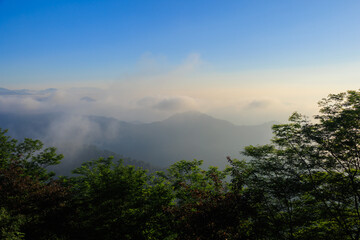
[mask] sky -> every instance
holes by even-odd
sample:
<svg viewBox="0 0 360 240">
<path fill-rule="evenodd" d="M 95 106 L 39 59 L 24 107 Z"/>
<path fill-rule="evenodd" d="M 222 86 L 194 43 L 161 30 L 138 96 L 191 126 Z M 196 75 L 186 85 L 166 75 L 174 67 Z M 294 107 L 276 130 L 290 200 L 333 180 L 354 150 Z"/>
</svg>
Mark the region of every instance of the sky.
<svg viewBox="0 0 360 240">
<path fill-rule="evenodd" d="M 317 101 L 331 93 L 336 93 L 352 89 L 359 89 L 360 69 L 360 2 L 353 0 L 342 1 L 334 0 L 299 1 L 295 0 L 240 0 L 234 1 L 206 0 L 178 1 L 116 0 L 0 0 L 0 87 L 12 90 L 29 89 L 27 94 L 0 94 L 0 112 L 33 112 L 62 111 L 115 117 L 122 120 L 150 122 L 164 119 L 175 113 L 190 110 L 200 111 L 237 124 L 256 124 L 268 121 L 285 121 L 294 110 L 311 116 L 317 112 Z M 54 87 L 57 91 L 40 91 Z"/>
</svg>

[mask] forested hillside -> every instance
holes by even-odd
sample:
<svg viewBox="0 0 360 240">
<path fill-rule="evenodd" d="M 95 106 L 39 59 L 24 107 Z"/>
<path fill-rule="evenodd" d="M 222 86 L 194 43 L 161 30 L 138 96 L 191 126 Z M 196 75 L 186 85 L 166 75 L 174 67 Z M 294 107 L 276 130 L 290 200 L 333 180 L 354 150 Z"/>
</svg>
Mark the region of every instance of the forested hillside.
<svg viewBox="0 0 360 240">
<path fill-rule="evenodd" d="M 249 160 L 238 160 L 231 157 L 226 158 L 230 166 L 223 170 L 213 167 L 203 168 L 200 160 L 178 161 L 163 171 L 148 173 L 143 169 L 124 164 L 122 160 L 108 156 L 87 162 L 72 170 L 73 176 L 59 177 L 48 171 L 48 167 L 59 164 L 63 155 L 56 153 L 56 148 L 45 148 L 39 140 L 26 139 L 20 142 L 7 135 L 7 130 L 0 130 L 0 239 L 7 239 L 148 239 L 224 239 L 290 239 L 360 239 L 360 91 L 350 91 L 343 93 L 330 95 L 319 102 L 320 112 L 312 120 L 296 112 L 290 116 L 289 123 L 274 125 L 272 142 L 266 145 L 248 146 L 243 149 L 243 153 Z"/>
</svg>

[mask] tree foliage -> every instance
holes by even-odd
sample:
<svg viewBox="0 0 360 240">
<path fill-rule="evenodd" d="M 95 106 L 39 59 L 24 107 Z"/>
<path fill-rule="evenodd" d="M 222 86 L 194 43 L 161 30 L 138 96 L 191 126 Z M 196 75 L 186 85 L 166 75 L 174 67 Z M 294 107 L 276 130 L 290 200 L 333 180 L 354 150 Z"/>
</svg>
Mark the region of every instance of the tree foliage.
<svg viewBox="0 0 360 240">
<path fill-rule="evenodd" d="M 54 148 L 47 148 L 43 149 L 43 144 L 37 140 L 26 139 L 19 144 L 17 140 L 5 135 L 7 132 L 0 130 L 0 206 L 3 220 L 7 230 L 1 231 L 8 231 L 7 238 L 13 239 L 25 237 L 29 239 L 49 239 L 62 228 L 55 221 L 61 219 L 61 211 L 67 199 L 68 191 L 59 181 L 53 179 L 54 173 L 46 171 L 45 167 L 51 165 L 59 163 L 63 155 L 57 155 Z"/>
<path fill-rule="evenodd" d="M 172 194 L 162 181 L 158 181 L 154 185 L 155 177 L 147 175 L 145 170 L 140 169 L 136 169 L 132 166 L 124 166 L 122 161 L 114 162 L 112 158 L 104 159 L 100 158 L 99 160 L 92 161 L 85 163 L 79 168 L 76 169 L 72 172 L 77 175 L 70 180 L 72 187 L 74 208 L 76 215 L 72 220 L 76 227 L 75 231 L 80 239 L 164 239 L 164 235 L 169 231 L 166 227 L 166 220 L 162 213 L 162 206 L 168 205 L 172 200 Z"/>
<path fill-rule="evenodd" d="M 275 239 L 359 239 L 359 199 L 359 178 L 360 114 L 360 93 L 356 91 L 349 91 L 345 93 L 332 94 L 320 101 L 320 113 L 314 117 L 314 122 L 310 121 L 299 113 L 294 113 L 289 119 L 290 123 L 273 126 L 274 137 L 271 145 L 259 146 L 252 146 L 246 147 L 243 153 L 251 159 L 246 167 L 246 171 L 233 164 L 235 179 L 241 178 L 245 185 L 241 190 L 258 200 L 251 203 L 257 206 L 259 216 L 264 218 L 263 224 L 266 230 L 266 234 Z"/>
</svg>

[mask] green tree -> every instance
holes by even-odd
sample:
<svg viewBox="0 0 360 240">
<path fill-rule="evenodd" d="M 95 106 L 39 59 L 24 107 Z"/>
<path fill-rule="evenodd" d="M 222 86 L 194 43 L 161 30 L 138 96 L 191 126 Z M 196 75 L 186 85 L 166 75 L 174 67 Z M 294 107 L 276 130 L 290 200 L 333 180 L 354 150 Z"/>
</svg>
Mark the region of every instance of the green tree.
<svg viewBox="0 0 360 240">
<path fill-rule="evenodd" d="M 190 202 L 195 200 L 191 198 L 191 194 L 189 190 L 202 190 L 212 192 L 217 192 L 227 187 L 223 181 L 226 177 L 228 175 L 227 171 L 219 171 L 217 167 L 210 166 L 208 170 L 206 171 L 201 168 L 203 160 L 195 160 L 190 161 L 182 160 L 173 164 L 164 172 L 158 172 L 157 174 L 171 185 L 173 192 L 174 192 L 177 203 Z"/>
<path fill-rule="evenodd" d="M 300 114 L 295 113 L 289 118 L 290 124 L 273 125 L 274 138 L 271 144 L 263 146 L 250 146 L 244 149 L 244 154 L 252 159 L 247 164 L 240 166 L 233 164 L 233 185 L 240 181 L 245 184 L 239 189 L 254 199 L 251 203 L 257 208 L 257 216 L 255 220 L 263 223 L 268 235 L 272 239 L 359 239 L 360 227 L 359 201 L 360 187 L 359 181 L 360 161 L 359 147 L 360 141 L 360 91 L 349 91 L 344 93 L 330 95 L 319 102 L 320 112 L 312 122 Z"/>
<path fill-rule="evenodd" d="M 20 228 L 24 223 L 25 217 L 21 215 L 13 216 L 4 208 L 2 208 L 4 207 L 0 208 L 0 237 L 1 239 L 12 240 L 19 240 L 24 239 L 24 233 L 20 232 Z"/>
<path fill-rule="evenodd" d="M 172 220 L 171 224 L 176 234 L 176 239 L 225 239 L 248 239 L 248 217 L 252 212 L 245 198 L 237 192 L 233 192 L 229 189 L 228 184 L 225 180 L 229 173 L 228 168 L 221 172 L 215 167 L 210 167 L 206 170 L 201 169 L 202 161 L 200 160 L 187 161 L 182 160 L 169 167 L 165 173 L 162 173 L 163 177 L 168 181 L 172 187 L 177 203 L 166 208 L 166 212 L 170 215 Z"/>
<path fill-rule="evenodd" d="M 61 182 L 53 179 L 54 173 L 46 171 L 45 167 L 58 163 L 63 156 L 56 154 L 55 148 L 49 148 L 43 149 L 43 144 L 37 140 L 26 139 L 20 143 L 16 140 L 6 135 L 6 131 L 0 130 L 0 206 L 2 212 L 2 229 L 7 229 L 15 234 L 7 236 L 10 239 L 15 236 L 19 238 L 25 236 L 26 239 L 47 239 L 51 238 L 56 239 L 56 234 L 61 232 L 61 221 L 63 207 L 67 201 L 68 193 L 67 188 L 63 186 Z"/>
<path fill-rule="evenodd" d="M 167 220 L 163 212 L 163 208 L 172 202 L 173 196 L 169 188 L 164 181 L 151 175 L 147 175 L 145 170 L 137 169 L 133 166 L 124 166 L 122 161 L 114 162 L 111 157 L 106 159 L 100 159 L 84 163 L 81 167 L 77 168 L 72 172 L 77 175 L 71 178 L 73 197 L 73 209 L 75 212 L 71 221 L 74 234 L 71 239 L 161 239 L 165 239 L 172 234 L 168 227 Z"/>
</svg>

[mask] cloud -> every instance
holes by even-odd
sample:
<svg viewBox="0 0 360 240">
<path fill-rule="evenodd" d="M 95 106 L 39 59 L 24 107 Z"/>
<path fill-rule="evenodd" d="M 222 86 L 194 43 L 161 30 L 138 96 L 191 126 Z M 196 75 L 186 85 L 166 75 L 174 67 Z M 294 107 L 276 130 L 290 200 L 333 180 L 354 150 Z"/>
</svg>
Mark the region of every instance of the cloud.
<svg viewBox="0 0 360 240">
<path fill-rule="evenodd" d="M 4 96 L 0 96 L 0 111 L 3 112 L 10 112 L 17 113 L 33 111 L 37 111 L 40 107 L 41 103 L 34 98 L 29 97 L 25 97 L 21 95 L 8 95 Z"/>
<path fill-rule="evenodd" d="M 201 58 L 200 54 L 196 53 L 193 53 L 189 55 L 188 56 L 183 63 L 176 68 L 175 69 L 173 72 L 176 74 L 183 73 L 187 73 L 192 72 L 196 70 L 204 63 Z"/>
<path fill-rule="evenodd" d="M 65 112 L 78 111 L 85 108 L 81 105 L 84 105 L 86 101 L 84 100 L 90 101 L 92 98 L 74 93 L 70 90 L 44 89 L 46 90 L 7 90 L 14 94 L 8 94 L 0 95 L 0 112 L 23 113 L 31 113 L 54 112 Z"/>
<path fill-rule="evenodd" d="M 196 104 L 195 100 L 189 97 L 182 96 L 184 97 L 172 97 L 166 98 L 158 102 L 158 103 L 154 105 L 154 108 L 157 109 L 165 111 L 183 111 L 187 110 L 192 109 L 196 106 Z"/>
<path fill-rule="evenodd" d="M 169 117 L 173 114 L 182 111 L 197 110 L 237 124 L 252 124 L 275 120 L 280 121 L 286 119 L 295 110 L 310 116 L 317 112 L 317 101 L 328 94 L 352 89 L 359 77 L 359 71 L 354 71 L 359 67 L 360 63 L 345 67 L 328 67 L 309 69 L 252 70 L 226 73 L 211 71 L 210 66 L 204 62 L 199 54 L 190 54 L 178 65 L 170 64 L 164 56 L 147 53 L 140 58 L 137 68 L 131 73 L 124 74 L 112 81 L 99 81 L 91 83 L 84 83 L 83 86 L 95 86 L 93 87 L 77 87 L 62 85 L 56 85 L 57 89 L 34 90 L 22 89 L 27 86 L 20 86 L 18 90 L 0 89 L 0 111 L 20 113 L 47 112 L 64 112 L 72 114 L 97 115 L 111 117 L 126 121 L 133 121 L 150 122 L 162 120 Z"/>
<path fill-rule="evenodd" d="M 260 109 L 264 109 L 268 107 L 272 104 L 272 101 L 270 100 L 255 100 L 251 101 L 251 102 L 247 104 L 245 108 L 251 110 Z"/>
<path fill-rule="evenodd" d="M 151 52 L 147 52 L 142 55 L 137 63 L 137 71 L 144 74 L 151 74 L 160 73 L 166 69 L 170 67 L 165 56 L 161 55 L 155 55 Z"/>
<path fill-rule="evenodd" d="M 196 101 L 192 98 L 187 96 L 172 96 L 170 97 L 146 97 L 141 99 L 137 102 L 139 106 L 155 109 L 162 111 L 167 111 L 171 112 L 184 111 L 195 109 L 197 105 Z"/>
<path fill-rule="evenodd" d="M 83 96 L 80 100 L 87 102 L 93 102 L 97 101 L 93 98 L 86 96 L 84 98 Z"/>
<path fill-rule="evenodd" d="M 65 114 L 55 121 L 51 123 L 50 127 L 49 127 L 47 135 L 49 138 L 48 142 L 51 140 L 55 140 L 58 142 L 52 144 L 57 145 L 60 143 L 64 143 L 71 139 L 73 143 L 88 144 L 94 140 L 89 137 L 93 136 L 100 136 L 101 131 L 99 127 L 96 123 L 92 122 L 87 118 L 83 116 L 79 115 L 71 114 Z"/>
<path fill-rule="evenodd" d="M 159 102 L 159 98 L 157 97 L 151 97 L 147 96 L 149 97 L 145 97 L 137 101 L 137 105 L 141 106 L 142 107 L 152 107 L 158 103 Z"/>
<path fill-rule="evenodd" d="M 36 113 L 61 112 L 71 115 L 94 115 L 112 117 L 125 121 L 132 121 L 150 122 L 163 120 L 176 113 L 194 110 L 200 111 L 221 119 L 225 119 L 236 124 L 255 124 L 273 120 L 280 121 L 286 120 L 293 111 L 298 111 L 309 115 L 316 110 L 316 100 L 301 100 L 300 96 L 294 91 L 269 91 L 265 88 L 259 88 L 221 87 L 223 88 L 203 85 L 198 87 L 195 85 L 190 88 L 185 86 L 171 85 L 166 85 L 163 79 L 154 79 L 143 87 L 137 83 L 115 84 L 107 88 L 67 88 L 49 91 L 36 90 L 26 95 L 0 95 L 0 112 L 23 113 Z"/>
</svg>

